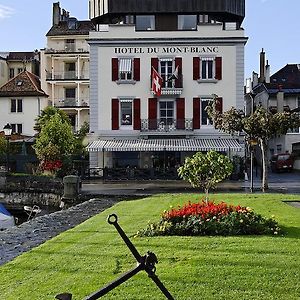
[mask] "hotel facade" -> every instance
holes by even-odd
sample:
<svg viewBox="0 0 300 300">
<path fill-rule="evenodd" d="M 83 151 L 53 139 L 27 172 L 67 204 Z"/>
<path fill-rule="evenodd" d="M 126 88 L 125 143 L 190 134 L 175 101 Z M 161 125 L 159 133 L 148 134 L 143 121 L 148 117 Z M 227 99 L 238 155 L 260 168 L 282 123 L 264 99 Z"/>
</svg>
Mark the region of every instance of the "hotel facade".
<svg viewBox="0 0 300 300">
<path fill-rule="evenodd" d="M 215 0 L 201 1 L 158 1 L 112 0 L 98 1 L 90 0 L 90 17 L 97 30 L 90 32 L 88 42 L 90 46 L 90 143 L 88 147 L 90 154 L 90 167 L 106 170 L 106 177 L 120 179 L 120 177 L 143 178 L 169 178 L 176 177 L 176 167 L 183 163 L 184 159 L 196 152 L 214 150 L 224 153 L 231 157 L 235 155 L 244 156 L 243 140 L 236 136 L 230 136 L 216 130 L 208 117 L 205 109 L 211 100 L 216 100 L 218 110 L 225 111 L 233 107 L 244 109 L 244 47 L 247 39 L 241 26 L 245 10 L 245 1 L 230 0 L 226 1 Z"/>
</svg>

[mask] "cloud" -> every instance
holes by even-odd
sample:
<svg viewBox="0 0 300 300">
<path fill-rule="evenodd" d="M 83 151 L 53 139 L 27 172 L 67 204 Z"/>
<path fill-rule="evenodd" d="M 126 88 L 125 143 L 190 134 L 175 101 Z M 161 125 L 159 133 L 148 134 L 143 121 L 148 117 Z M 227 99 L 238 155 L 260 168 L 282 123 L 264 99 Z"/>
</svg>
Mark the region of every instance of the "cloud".
<svg viewBox="0 0 300 300">
<path fill-rule="evenodd" d="M 10 8 L 11 7 L 5 6 L 0 4 L 0 20 L 2 19 L 12 17 L 10 16 L 14 13 L 14 9 Z"/>
</svg>

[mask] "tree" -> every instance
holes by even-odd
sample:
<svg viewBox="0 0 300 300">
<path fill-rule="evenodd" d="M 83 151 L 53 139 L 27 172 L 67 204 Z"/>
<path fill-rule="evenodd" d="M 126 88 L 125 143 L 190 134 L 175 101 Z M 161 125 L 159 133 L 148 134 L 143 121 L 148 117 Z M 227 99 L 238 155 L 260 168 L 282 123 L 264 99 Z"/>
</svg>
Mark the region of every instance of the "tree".
<svg viewBox="0 0 300 300">
<path fill-rule="evenodd" d="M 191 157 L 186 157 L 184 165 L 178 168 L 178 173 L 181 178 L 187 181 L 194 187 L 199 187 L 204 189 L 206 196 L 206 201 L 208 200 L 208 196 L 210 188 L 215 188 L 217 183 L 221 182 L 231 174 L 233 170 L 233 165 L 228 157 L 219 153 L 215 151 L 210 151 L 205 154 L 200 152 L 198 152 Z"/>
<path fill-rule="evenodd" d="M 40 115 L 35 119 L 35 124 L 34 129 L 38 132 L 40 133 L 41 132 L 41 128 L 48 122 L 53 115 L 58 114 L 59 114 L 62 120 L 70 124 L 70 120 L 67 114 L 63 111 L 57 108 L 52 106 L 49 106 L 42 110 Z"/>
<path fill-rule="evenodd" d="M 33 147 L 42 165 L 46 163 L 49 165 L 49 162 L 53 162 L 62 161 L 64 157 L 69 156 L 73 153 L 75 145 L 75 140 L 70 123 L 63 118 L 62 118 L 60 113 L 55 113 L 54 115 L 50 116 L 49 120 L 42 125 L 41 128 L 40 134 L 39 134 Z"/>
<path fill-rule="evenodd" d="M 257 140 L 262 156 L 262 191 L 266 191 L 268 188 L 268 179 L 267 156 L 267 149 L 269 140 L 278 136 L 286 134 L 289 129 L 300 127 L 300 121 L 298 113 L 288 112 L 282 112 L 272 113 L 270 112 L 260 105 L 256 109 L 251 115 L 245 116 L 243 110 L 238 110 L 232 107 L 231 109 L 222 113 L 216 110 L 216 99 L 207 108 L 208 115 L 213 120 L 215 128 L 227 133 L 232 134 L 243 132 L 247 134 L 248 139 L 253 139 Z"/>
<path fill-rule="evenodd" d="M 7 151 L 7 145 L 6 141 L 4 137 L 0 136 L 0 155 L 2 155 L 6 153 Z"/>
</svg>

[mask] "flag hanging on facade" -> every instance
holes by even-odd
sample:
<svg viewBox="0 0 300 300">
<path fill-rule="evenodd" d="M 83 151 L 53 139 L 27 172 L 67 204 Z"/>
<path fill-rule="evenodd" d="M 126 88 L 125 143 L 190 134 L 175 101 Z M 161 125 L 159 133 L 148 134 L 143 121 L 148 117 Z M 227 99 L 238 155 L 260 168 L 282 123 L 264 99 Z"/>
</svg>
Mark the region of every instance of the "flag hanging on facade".
<svg viewBox="0 0 300 300">
<path fill-rule="evenodd" d="M 168 81 L 175 79 L 178 79 L 178 66 L 176 66 L 175 70 L 172 74 L 167 80 Z"/>
<path fill-rule="evenodd" d="M 152 89 L 155 95 L 159 96 L 157 97 L 161 96 L 161 92 L 163 79 L 162 78 L 158 72 L 152 67 Z"/>
</svg>

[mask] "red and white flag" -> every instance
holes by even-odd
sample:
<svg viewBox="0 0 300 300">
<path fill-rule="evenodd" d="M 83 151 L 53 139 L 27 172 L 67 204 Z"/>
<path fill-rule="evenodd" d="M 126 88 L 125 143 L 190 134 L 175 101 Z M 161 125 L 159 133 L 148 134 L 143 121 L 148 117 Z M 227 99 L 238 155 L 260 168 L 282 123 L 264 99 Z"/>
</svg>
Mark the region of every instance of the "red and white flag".
<svg viewBox="0 0 300 300">
<path fill-rule="evenodd" d="M 152 89 L 155 95 L 159 96 L 157 97 L 161 96 L 161 92 L 163 79 L 162 78 L 158 72 L 152 67 Z"/>
</svg>

